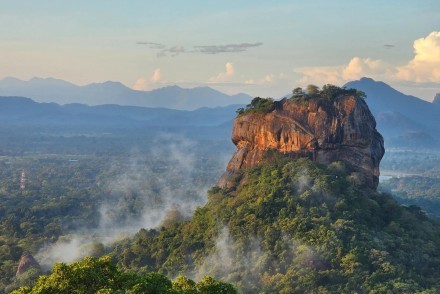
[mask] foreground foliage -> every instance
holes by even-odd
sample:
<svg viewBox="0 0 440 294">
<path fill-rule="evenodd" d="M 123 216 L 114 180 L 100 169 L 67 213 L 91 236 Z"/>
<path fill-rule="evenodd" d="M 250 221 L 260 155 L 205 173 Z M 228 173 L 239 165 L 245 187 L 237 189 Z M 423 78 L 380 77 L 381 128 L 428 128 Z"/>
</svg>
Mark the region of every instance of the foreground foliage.
<svg viewBox="0 0 440 294">
<path fill-rule="evenodd" d="M 215 187 L 210 190 L 208 204 L 195 212 L 192 220 L 167 226 L 159 230 L 141 230 L 133 239 L 120 243 L 112 253 L 120 266 L 126 269 L 141 272 L 156 270 L 171 276 L 183 273 L 199 276 L 208 274 L 235 284 L 243 293 L 437 293 L 440 289 L 440 234 L 439 223 L 430 219 L 416 206 L 402 207 L 388 195 L 365 189 L 358 174 L 347 172 L 342 164 L 335 163 L 325 168 L 305 159 L 294 161 L 281 160 L 246 171 L 236 178 L 236 187 L 228 190 Z"/>
<path fill-rule="evenodd" d="M 52 275 L 40 277 L 34 287 L 23 287 L 11 293 L 15 294 L 57 293 L 62 294 L 80 293 L 87 294 L 98 293 L 102 294 L 111 293 L 116 293 L 139 294 L 143 293 L 160 294 L 195 294 L 199 293 L 208 294 L 233 294 L 237 292 L 232 285 L 217 281 L 208 276 L 204 277 L 201 281 L 197 283 L 190 279 L 180 276 L 173 282 L 169 280 L 166 276 L 156 273 L 150 273 L 143 275 L 139 275 L 131 273 L 124 273 L 118 270 L 109 257 L 105 257 L 98 259 L 88 257 L 79 262 L 75 262 L 69 265 L 62 263 L 54 264 Z"/>
</svg>

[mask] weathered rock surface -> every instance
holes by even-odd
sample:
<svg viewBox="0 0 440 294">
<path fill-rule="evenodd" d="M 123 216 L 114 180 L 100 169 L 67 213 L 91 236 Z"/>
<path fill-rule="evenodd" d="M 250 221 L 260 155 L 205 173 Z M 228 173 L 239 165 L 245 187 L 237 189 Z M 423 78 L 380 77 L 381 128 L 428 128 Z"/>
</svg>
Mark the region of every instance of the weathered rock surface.
<svg viewBox="0 0 440 294">
<path fill-rule="evenodd" d="M 18 268 L 16 274 L 16 276 L 20 276 L 21 275 L 31 268 L 34 268 L 41 269 L 40 265 L 39 264 L 29 252 L 25 252 L 22 256 L 19 262 Z"/>
<path fill-rule="evenodd" d="M 240 169 L 252 167 L 262 161 L 266 152 L 270 150 L 275 150 L 288 156 L 307 157 L 320 163 L 327 164 L 336 161 L 340 161 L 353 171 L 361 173 L 364 177 L 365 184 L 373 189 L 377 188 L 379 176 L 379 164 L 384 154 L 384 139 L 376 129 L 376 122 L 367 105 L 363 99 L 352 96 L 345 96 L 337 99 L 333 102 L 325 99 L 315 98 L 305 101 L 295 101 L 284 99 L 276 103 L 275 109 L 268 113 L 250 113 L 241 115 L 235 118 L 232 135 L 232 141 L 238 148 L 229 163 L 226 171 L 217 184 L 220 188 L 228 186 L 230 177 Z"/>
</svg>

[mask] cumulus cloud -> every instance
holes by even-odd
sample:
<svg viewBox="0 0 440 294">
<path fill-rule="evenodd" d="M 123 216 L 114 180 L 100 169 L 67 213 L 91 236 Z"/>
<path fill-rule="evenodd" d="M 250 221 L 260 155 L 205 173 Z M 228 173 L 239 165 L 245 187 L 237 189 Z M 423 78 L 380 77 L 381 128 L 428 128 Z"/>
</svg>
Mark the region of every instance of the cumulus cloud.
<svg viewBox="0 0 440 294">
<path fill-rule="evenodd" d="M 374 60 L 370 58 L 364 58 L 364 59 L 357 57 L 353 57 L 350 61 L 347 66 L 343 69 L 342 74 L 342 78 L 345 80 L 351 80 L 358 79 L 365 76 L 373 76 L 383 72 L 385 66 L 381 60 Z"/>
<path fill-rule="evenodd" d="M 267 75 L 259 79 L 255 80 L 256 79 L 251 79 L 245 80 L 245 82 L 244 83 L 248 85 L 269 85 L 275 83 L 278 77 L 271 73 L 272 74 L 267 74 Z M 280 76 L 282 75 L 281 73 Z"/>
<path fill-rule="evenodd" d="M 299 68 L 295 71 L 303 75 L 298 81 L 298 82 L 306 84 L 329 84 L 327 83 L 334 84 L 340 84 L 342 80 L 342 73 L 343 67 L 327 67 L 305 67 Z"/>
<path fill-rule="evenodd" d="M 256 47 L 263 45 L 262 41 L 256 43 L 242 43 L 238 44 L 218 45 L 211 45 L 199 46 L 195 46 L 196 52 L 198 52 L 208 54 L 216 54 L 223 53 L 240 52 L 247 51 L 249 48 Z"/>
<path fill-rule="evenodd" d="M 396 76 L 398 79 L 420 83 L 429 82 L 440 82 L 440 32 L 433 31 L 426 37 L 415 40 L 413 45 L 415 54 L 414 58 L 405 65 L 397 68 Z"/>
<path fill-rule="evenodd" d="M 160 68 L 156 68 L 153 73 L 149 80 L 148 80 L 144 78 L 140 78 L 137 80 L 136 81 L 132 87 L 132 89 L 141 91 L 145 91 L 148 90 L 151 85 L 151 84 L 155 84 L 163 82 L 162 79 L 161 69 Z"/>
<path fill-rule="evenodd" d="M 366 76 L 381 79 L 389 72 L 389 66 L 380 60 L 376 60 L 368 58 L 353 57 L 346 65 L 322 67 L 303 67 L 296 70 L 303 75 L 298 82 L 308 84 L 341 84 L 351 80 L 359 79 Z"/>
<path fill-rule="evenodd" d="M 208 82 L 211 83 L 221 83 L 230 81 L 233 77 L 235 73 L 235 70 L 233 65 L 231 62 L 227 62 L 225 66 L 225 72 L 223 72 L 219 74 L 216 76 L 210 78 Z"/>
<path fill-rule="evenodd" d="M 265 83 L 272 83 L 274 80 L 274 75 L 272 74 L 268 74 L 270 75 L 267 75 L 261 80 Z"/>
<path fill-rule="evenodd" d="M 432 32 L 426 37 L 415 40 L 413 45 L 415 54 L 414 58 L 406 64 L 402 66 L 393 66 L 377 59 L 368 58 L 354 57 L 345 65 L 333 66 L 303 67 L 295 70 L 303 76 L 297 81 L 306 84 L 324 84 L 328 83 L 335 84 L 341 84 L 345 82 L 367 76 L 380 80 L 391 80 L 397 82 L 410 82 L 419 84 L 426 83 L 440 83 L 440 32 Z M 389 49 L 395 46 L 386 43 L 385 48 Z"/>
<path fill-rule="evenodd" d="M 133 90 L 144 91 L 146 91 L 148 88 L 148 82 L 147 80 L 143 78 L 139 78 L 139 79 L 135 81 L 134 85 L 132 87 Z"/>
<path fill-rule="evenodd" d="M 150 79 L 150 80 L 152 83 L 156 83 L 160 81 L 162 76 L 161 75 L 161 70 L 162 69 L 158 68 L 154 70 L 153 74 Z"/>
</svg>

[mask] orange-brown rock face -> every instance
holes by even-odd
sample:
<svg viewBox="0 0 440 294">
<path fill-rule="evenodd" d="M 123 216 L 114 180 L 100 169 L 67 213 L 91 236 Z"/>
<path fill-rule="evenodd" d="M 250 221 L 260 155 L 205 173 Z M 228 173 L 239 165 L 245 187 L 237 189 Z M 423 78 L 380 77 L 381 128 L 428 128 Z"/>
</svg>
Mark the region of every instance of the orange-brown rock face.
<svg viewBox="0 0 440 294">
<path fill-rule="evenodd" d="M 230 176 L 240 169 L 252 167 L 262 161 L 265 153 L 269 150 L 274 150 L 287 155 L 303 156 L 324 164 L 329 164 L 335 161 L 341 161 L 353 171 L 363 173 L 366 184 L 375 190 L 378 184 L 379 170 L 379 165 L 384 153 L 384 144 L 382 136 L 376 131 L 376 122 L 364 100 L 351 96 L 344 96 L 333 102 L 323 99 L 316 98 L 306 101 L 293 101 L 284 99 L 276 103 L 275 110 L 266 114 L 254 113 L 244 114 L 237 117 L 234 123 L 232 135 L 232 141 L 238 148 L 227 166 L 227 170 L 217 184 L 221 187 L 226 187 Z"/>
</svg>

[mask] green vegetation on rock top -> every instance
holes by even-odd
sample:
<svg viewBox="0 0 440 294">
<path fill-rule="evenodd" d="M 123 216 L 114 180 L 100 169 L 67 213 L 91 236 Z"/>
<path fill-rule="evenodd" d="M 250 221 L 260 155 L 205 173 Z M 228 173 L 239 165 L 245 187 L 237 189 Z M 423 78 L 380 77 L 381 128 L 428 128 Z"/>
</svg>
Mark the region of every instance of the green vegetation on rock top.
<svg viewBox="0 0 440 294">
<path fill-rule="evenodd" d="M 348 89 L 344 87 L 342 88 L 331 84 L 327 84 L 322 87 L 321 91 L 318 86 L 312 85 L 308 85 L 304 91 L 302 88 L 298 87 L 293 90 L 291 100 L 308 100 L 312 98 L 318 98 L 325 99 L 330 101 L 334 101 L 340 97 L 345 96 L 351 95 L 362 99 L 366 99 L 366 94 L 362 91 L 355 89 L 351 89 L 353 88 Z"/>
<path fill-rule="evenodd" d="M 354 89 L 348 89 L 329 84 L 325 84 L 321 89 L 314 85 L 308 85 L 305 91 L 299 87 L 293 89 L 292 93 L 291 100 L 300 102 L 303 101 L 307 101 L 313 98 L 324 99 L 330 101 L 334 101 L 340 97 L 350 95 L 363 99 L 366 99 L 366 94 L 362 91 Z M 238 115 L 241 115 L 251 113 L 269 113 L 275 109 L 275 101 L 271 98 L 266 98 L 256 97 L 244 108 L 240 108 L 236 111 Z"/>
<path fill-rule="evenodd" d="M 252 102 L 245 107 L 247 108 L 240 108 L 236 111 L 238 115 L 240 115 L 248 113 L 268 113 L 274 110 L 275 106 L 275 101 L 271 98 L 266 98 L 256 97 L 251 101 Z"/>
</svg>

